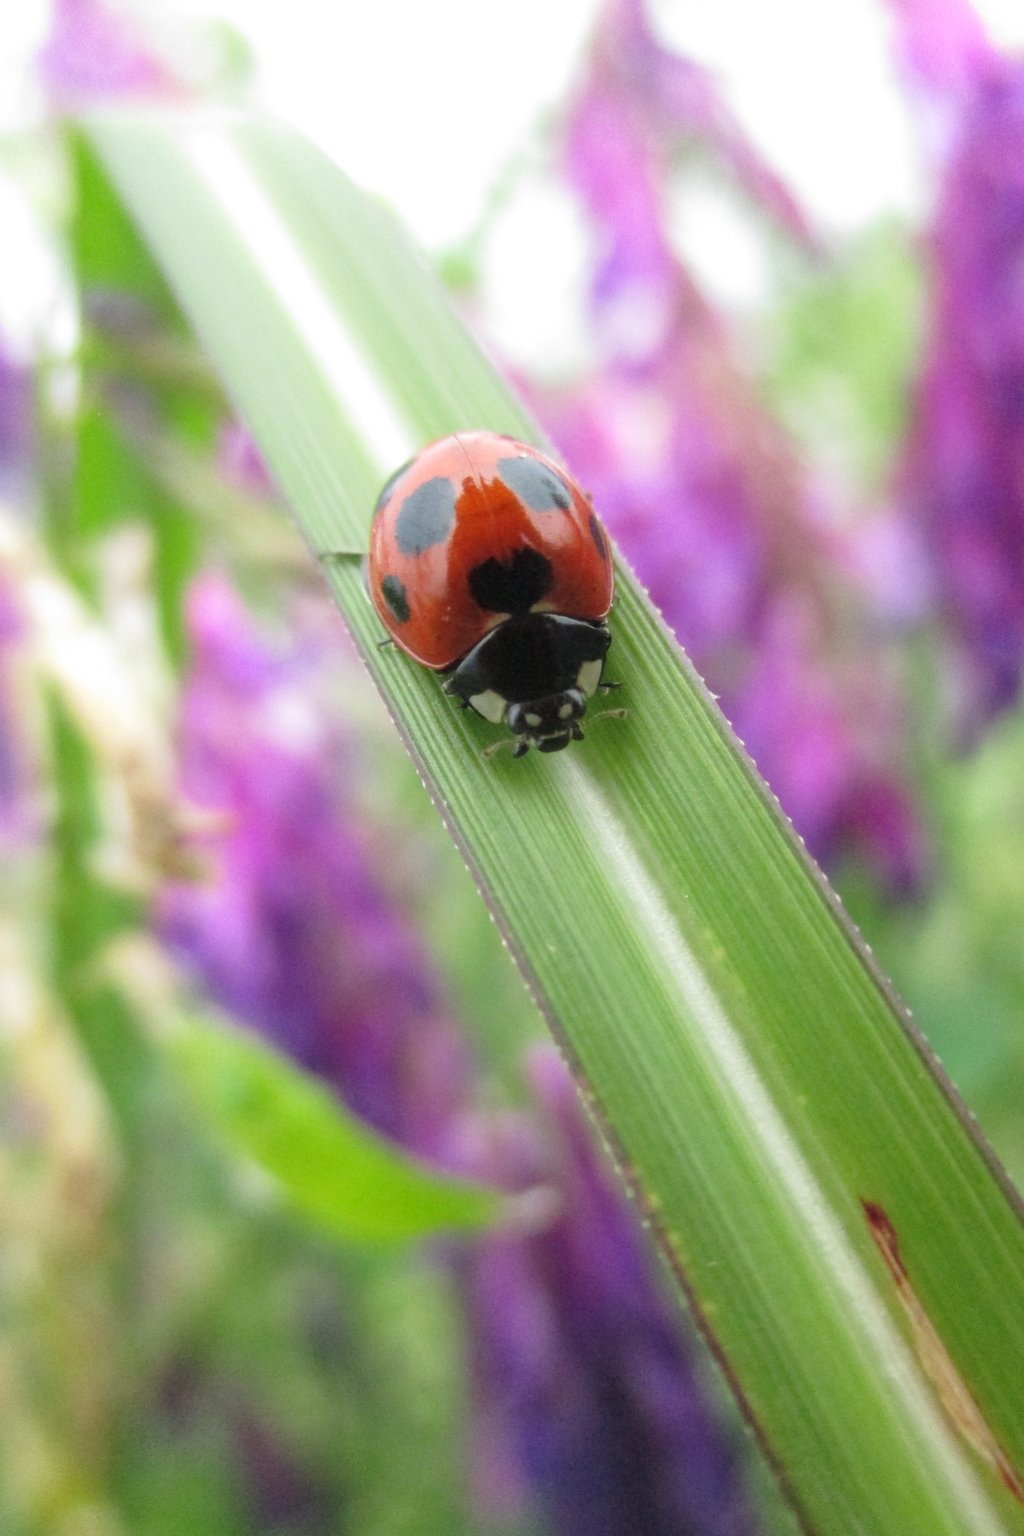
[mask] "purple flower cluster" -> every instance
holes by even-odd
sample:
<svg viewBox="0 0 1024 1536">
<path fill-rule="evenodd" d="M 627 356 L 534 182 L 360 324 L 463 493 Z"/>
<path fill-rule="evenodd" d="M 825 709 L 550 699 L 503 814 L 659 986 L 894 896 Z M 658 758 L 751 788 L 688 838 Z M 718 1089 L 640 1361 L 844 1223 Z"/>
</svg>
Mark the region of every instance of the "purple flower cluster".
<svg viewBox="0 0 1024 1536">
<path fill-rule="evenodd" d="M 277 492 L 263 458 L 251 434 L 236 418 L 223 423 L 218 437 L 216 458 L 218 472 L 228 483 L 251 495 L 273 498 Z"/>
<path fill-rule="evenodd" d="M 922 528 L 956 644 L 960 725 L 968 740 L 986 720 L 1018 699 L 1024 658 L 1024 93 L 1024 60 L 1007 60 L 988 45 L 977 17 L 964 0 L 893 0 L 900 55 L 924 114 L 940 179 L 938 202 L 928 242 L 930 284 L 926 342 L 901 484 L 905 505 Z"/>
<path fill-rule="evenodd" d="M 350 745 L 318 701 L 323 656 L 316 641 L 273 650 L 223 581 L 210 576 L 195 584 L 187 610 L 194 658 L 183 701 L 181 744 L 185 793 L 219 820 L 206 835 L 207 881 L 168 887 L 158 917 L 166 939 L 219 1003 L 326 1078 L 356 1112 L 415 1152 L 514 1190 L 554 1187 L 557 1204 L 535 1230 L 488 1237 L 460 1260 L 472 1323 L 477 1399 L 473 1460 L 480 1505 L 496 1517 L 534 1500 L 557 1536 L 738 1535 L 753 1529 L 743 1498 L 737 1461 L 697 1378 L 690 1348 L 658 1292 L 636 1222 L 596 1155 L 566 1072 L 548 1051 L 534 1057 L 532 1077 L 545 1131 L 523 1116 L 503 1117 L 475 1109 L 468 1049 L 445 1007 L 421 944 L 382 884 L 387 850 L 373 843 L 355 808 Z"/>
<path fill-rule="evenodd" d="M 564 171 L 587 211 L 599 242 L 589 304 L 601 363 L 570 390 L 526 386 L 532 404 L 573 471 L 590 490 L 610 530 L 709 683 L 800 832 L 820 860 L 854 843 L 876 861 L 895 890 L 911 890 L 921 876 L 921 841 L 898 772 L 899 716 L 873 656 L 863 652 L 833 594 L 838 574 L 821 530 L 824 522 L 792 447 L 736 364 L 726 327 L 702 297 L 669 240 L 667 199 L 670 159 L 681 142 L 697 141 L 715 153 L 762 209 L 805 245 L 812 243 L 806 222 L 790 195 L 747 143 L 703 69 L 664 50 L 647 26 L 641 0 L 610 0 L 603 12 L 585 77 L 565 127 Z"/>
<path fill-rule="evenodd" d="M 527 1065 L 545 1136 L 540 1142 L 519 1123 L 493 1127 L 490 1168 L 510 1188 L 547 1181 L 560 1195 L 560 1212 L 532 1237 L 499 1234 L 482 1240 L 468 1256 L 467 1273 L 479 1391 L 478 1456 L 484 1506 L 500 1511 L 519 1473 L 527 1475 L 548 1529 L 565 1536 L 750 1536 L 758 1528 L 742 1488 L 737 1449 L 717 1424 L 689 1346 L 653 1280 L 638 1220 L 614 1187 L 586 1123 L 575 1086 L 553 1046 L 535 1048 Z"/>
<path fill-rule="evenodd" d="M 450 1163 L 452 1127 L 468 1086 L 468 1060 L 460 1036 L 444 1011 L 420 941 L 390 900 L 375 871 L 382 863 L 344 792 L 350 767 L 346 743 L 316 699 L 321 660 L 317 642 L 278 653 L 257 637 L 239 600 L 220 578 L 208 577 L 194 585 L 187 609 L 194 664 L 184 696 L 181 735 L 184 792 L 193 803 L 224 818 L 224 828 L 207 836 L 214 876 L 205 883 L 171 885 L 163 897 L 159 923 L 170 945 L 187 958 L 216 1001 L 331 1082 L 357 1114 L 419 1154 Z"/>
<path fill-rule="evenodd" d="M 0 338 L 0 496 L 17 501 L 23 495 L 31 470 L 34 447 L 33 386 L 31 369 L 13 357 L 4 342 Z"/>
</svg>

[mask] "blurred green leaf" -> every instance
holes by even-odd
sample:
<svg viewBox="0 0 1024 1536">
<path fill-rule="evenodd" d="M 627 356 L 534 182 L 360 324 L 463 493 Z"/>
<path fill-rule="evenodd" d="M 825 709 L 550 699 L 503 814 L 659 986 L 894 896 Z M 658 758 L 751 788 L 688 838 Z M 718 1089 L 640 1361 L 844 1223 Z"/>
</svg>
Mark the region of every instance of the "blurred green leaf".
<svg viewBox="0 0 1024 1536">
<path fill-rule="evenodd" d="M 85 594 L 92 594 L 96 581 L 94 539 L 122 523 L 145 521 L 153 532 L 155 548 L 155 584 L 164 640 L 169 657 L 180 665 L 184 658 L 183 591 L 198 558 L 198 528 L 145 450 L 158 425 L 172 424 L 184 440 L 209 452 L 226 409 L 224 399 L 191 343 L 187 325 L 164 278 L 132 224 L 94 151 L 82 135 L 71 133 L 71 165 L 74 178 L 74 206 L 70 232 L 73 269 L 82 314 L 81 393 L 70 454 L 56 454 L 50 478 L 46 525 L 51 551 Z"/>
<path fill-rule="evenodd" d="M 324 1230 L 351 1241 L 398 1241 L 443 1229 L 474 1229 L 490 1223 L 498 1213 L 499 1197 L 481 1187 L 430 1171 L 350 1115 L 329 1090 L 250 1034 L 230 1026 L 191 1020 L 172 1036 L 169 1049 L 185 1073 L 195 1101 L 227 1144 L 270 1175 L 293 1206 Z"/>
<path fill-rule="evenodd" d="M 909 229 L 890 216 L 849 240 L 826 264 L 803 268 L 787 282 L 784 296 L 772 322 L 764 384 L 773 404 L 811 453 L 834 473 L 838 462 L 847 473 L 847 480 L 872 495 L 890 470 L 892 451 L 906 424 L 910 378 L 918 355 L 922 278 Z"/>
<path fill-rule="evenodd" d="M 399 654 L 378 652 L 379 626 L 364 593 L 356 554 L 366 547 L 370 511 L 383 478 L 426 438 L 480 426 L 535 440 L 537 431 L 450 313 L 441 292 L 387 215 L 296 135 L 240 117 L 224 123 L 130 115 L 95 119 L 89 130 L 286 494 L 418 765 L 582 1082 L 619 1161 L 810 1529 L 846 1536 L 958 1536 L 1024 1529 L 1024 1509 L 956 1434 L 933 1384 L 935 1359 L 911 1333 L 903 1288 L 871 1239 L 863 1202 L 882 1207 L 897 1234 L 906 1281 L 1006 1453 L 1024 1465 L 1024 1236 L 1015 1195 L 1000 1181 L 956 1100 L 703 689 L 627 570 L 620 564 L 612 656 L 630 719 L 590 730 L 585 747 L 552 758 L 481 759 L 495 729 L 451 709 L 433 678 Z"/>
<path fill-rule="evenodd" d="M 932 764 L 925 778 L 934 833 L 935 867 L 927 901 L 910 907 L 888 907 L 856 879 L 848 881 L 849 898 L 881 961 L 914 1004 L 916 1016 L 949 1073 L 979 1112 L 1003 1159 L 1018 1178 L 1024 1178 L 1024 1099 L 1019 1093 L 1024 1067 L 1024 953 L 1020 941 L 1024 920 L 1024 719 L 1019 711 L 1002 717 L 971 756 Z"/>
<path fill-rule="evenodd" d="M 87 744 L 61 701 L 53 696 L 50 705 L 56 809 L 52 838 L 54 861 L 50 960 L 54 985 L 78 1027 L 82 1039 L 130 1146 L 144 1134 L 146 1084 L 152 1057 L 141 1031 L 122 999 L 98 981 L 94 963 L 114 936 L 139 924 L 143 906 L 137 896 L 112 889 L 95 873 L 94 856 L 100 833 L 95 773 Z"/>
<path fill-rule="evenodd" d="M 74 201 L 70 231 L 72 255 L 76 279 L 82 291 L 121 292 L 131 293 L 137 301 L 150 307 L 163 321 L 184 329 L 185 323 L 164 276 L 127 214 L 99 159 L 83 134 L 72 131 L 68 137 L 74 192 Z"/>
</svg>

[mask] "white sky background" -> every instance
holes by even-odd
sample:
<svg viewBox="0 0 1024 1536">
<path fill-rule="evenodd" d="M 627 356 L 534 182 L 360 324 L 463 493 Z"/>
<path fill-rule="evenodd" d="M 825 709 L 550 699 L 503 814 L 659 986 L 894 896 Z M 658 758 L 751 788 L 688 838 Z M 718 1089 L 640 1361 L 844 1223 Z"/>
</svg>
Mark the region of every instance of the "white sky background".
<svg viewBox="0 0 1024 1536">
<path fill-rule="evenodd" d="M 182 47 L 181 23 L 224 18 L 245 34 L 254 50 L 257 100 L 309 133 L 360 182 L 389 198 L 422 243 L 434 251 L 458 243 L 476 225 L 495 180 L 517 155 L 536 147 L 545 117 L 563 100 L 580 60 L 598 0 L 385 0 L 117 0 L 174 50 Z M 755 141 L 826 229 L 850 230 L 891 207 L 913 212 L 923 199 L 913 132 L 889 62 L 881 0 L 649 0 L 662 37 L 714 67 Z M 577 215 L 569 199 L 527 171 L 510 206 L 496 218 L 485 254 L 485 311 L 494 337 L 517 361 L 568 365 L 580 345 L 573 314 L 587 248 Z M 677 233 L 717 297 L 739 303 L 755 301 L 765 280 L 756 243 L 722 193 L 710 187 L 690 193 L 677 210 Z M 21 193 L 0 173 L 0 321 L 23 345 L 40 320 L 52 279 Z M 0 2 L 0 132 L 27 124 L 36 105 L 27 68 L 46 27 L 46 0 Z M 1024 0 L 976 0 L 978 9 L 1001 46 L 1024 49 Z"/>
</svg>

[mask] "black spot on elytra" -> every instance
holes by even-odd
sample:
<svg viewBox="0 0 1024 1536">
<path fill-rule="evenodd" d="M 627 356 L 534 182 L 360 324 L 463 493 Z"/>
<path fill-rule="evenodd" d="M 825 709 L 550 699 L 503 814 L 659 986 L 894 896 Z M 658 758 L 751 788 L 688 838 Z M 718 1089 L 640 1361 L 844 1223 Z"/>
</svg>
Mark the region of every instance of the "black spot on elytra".
<svg viewBox="0 0 1024 1536">
<path fill-rule="evenodd" d="M 497 468 L 500 478 L 530 509 L 539 512 L 557 510 L 569 511 L 572 505 L 571 495 L 564 481 L 552 470 L 535 459 L 524 457 L 508 457 L 498 461 Z"/>
<path fill-rule="evenodd" d="M 468 581 L 471 594 L 478 605 L 489 612 L 516 614 L 528 612 L 551 589 L 553 577 L 551 564 L 542 554 L 529 547 L 516 551 L 508 564 L 492 558 L 470 570 Z"/>
<path fill-rule="evenodd" d="M 607 561 L 608 557 L 607 544 L 600 524 L 596 514 L 591 513 L 588 525 L 591 536 L 599 554 L 603 560 Z"/>
<path fill-rule="evenodd" d="M 410 616 L 410 611 L 406 591 L 402 582 L 396 576 L 388 575 L 383 579 L 381 587 L 382 594 L 389 609 L 399 624 L 407 622 Z"/>
<path fill-rule="evenodd" d="M 418 555 L 444 539 L 450 530 L 455 515 L 456 489 L 449 477 L 439 476 L 424 482 L 404 500 L 395 523 L 395 536 L 400 553 L 409 556 Z"/>
</svg>

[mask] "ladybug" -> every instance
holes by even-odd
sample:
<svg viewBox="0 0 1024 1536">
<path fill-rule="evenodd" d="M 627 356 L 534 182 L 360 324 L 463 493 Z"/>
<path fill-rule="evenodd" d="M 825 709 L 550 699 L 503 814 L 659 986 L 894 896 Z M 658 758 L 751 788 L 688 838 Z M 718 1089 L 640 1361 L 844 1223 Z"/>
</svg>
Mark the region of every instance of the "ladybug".
<svg viewBox="0 0 1024 1536">
<path fill-rule="evenodd" d="M 491 431 L 459 432 L 429 445 L 390 478 L 378 498 L 372 523 L 368 578 L 373 605 L 394 642 L 423 666 L 447 675 L 444 689 L 490 722 L 507 725 L 516 739 L 513 756 L 523 756 L 532 745 L 542 752 L 557 752 L 583 736 L 579 722 L 596 690 L 616 686 L 602 681 L 611 636 L 604 622 L 613 600 L 614 580 L 609 542 L 586 494 L 561 468 L 535 448 Z"/>
</svg>

